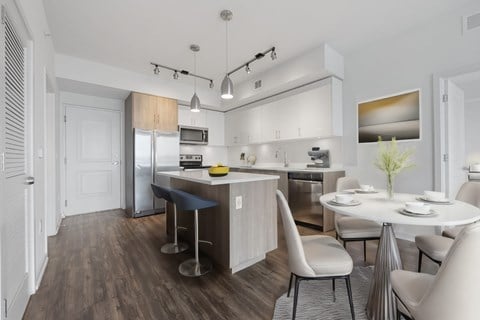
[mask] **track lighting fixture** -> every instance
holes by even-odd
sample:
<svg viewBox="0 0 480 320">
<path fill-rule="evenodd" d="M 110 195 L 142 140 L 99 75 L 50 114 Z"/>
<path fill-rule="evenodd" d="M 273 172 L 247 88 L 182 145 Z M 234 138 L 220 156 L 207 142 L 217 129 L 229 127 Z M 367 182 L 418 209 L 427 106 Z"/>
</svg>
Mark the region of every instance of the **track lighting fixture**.
<svg viewBox="0 0 480 320">
<path fill-rule="evenodd" d="M 244 68 L 247 74 L 251 74 L 251 69 L 250 64 L 265 57 L 269 53 L 272 61 L 277 59 L 277 55 L 276 48 L 274 47 L 259 53 L 255 54 L 253 58 L 240 66 L 228 72 L 229 61 L 228 22 L 232 20 L 234 14 L 229 10 L 222 10 L 220 14 L 221 19 L 225 22 L 225 75 L 220 87 L 222 99 L 233 99 L 234 85 L 230 76 L 237 71 Z M 191 45 L 190 48 L 194 53 L 194 74 L 186 70 L 172 68 L 154 62 L 150 62 L 154 67 L 153 71 L 156 76 L 160 73 L 160 67 L 172 71 L 173 71 L 173 79 L 177 80 L 180 74 L 194 77 L 194 94 L 191 100 L 191 111 L 197 112 L 200 111 L 200 101 L 196 92 L 196 77 L 208 81 L 209 81 L 209 88 L 213 88 L 214 86 L 213 80 L 196 74 L 196 54 L 200 49 L 198 45 Z"/>
<path fill-rule="evenodd" d="M 220 14 L 221 19 L 225 21 L 226 30 L 225 34 L 226 38 L 225 45 L 226 43 L 226 73 L 221 85 L 221 97 L 224 99 L 232 99 L 234 90 L 233 83 L 230 77 L 233 73 L 245 67 L 245 72 L 250 73 L 251 71 L 250 64 L 255 61 L 261 59 L 269 53 L 272 60 L 276 60 L 277 56 L 275 46 L 263 52 L 258 53 L 250 60 L 240 66 L 236 68 L 231 71 L 228 71 L 228 48 L 228 23 L 233 17 L 233 13 L 229 10 L 223 10 Z"/>
<path fill-rule="evenodd" d="M 160 68 L 163 68 L 169 70 L 173 72 L 173 79 L 177 80 L 179 78 L 179 74 L 185 75 L 186 76 L 190 76 L 208 81 L 209 83 L 209 87 L 213 89 L 213 80 L 209 78 L 198 75 L 194 72 L 195 73 L 192 73 L 187 70 L 182 70 L 173 68 L 166 66 L 153 62 L 149 63 L 154 66 L 154 67 L 153 71 L 155 75 L 159 75 L 160 71 Z"/>
</svg>

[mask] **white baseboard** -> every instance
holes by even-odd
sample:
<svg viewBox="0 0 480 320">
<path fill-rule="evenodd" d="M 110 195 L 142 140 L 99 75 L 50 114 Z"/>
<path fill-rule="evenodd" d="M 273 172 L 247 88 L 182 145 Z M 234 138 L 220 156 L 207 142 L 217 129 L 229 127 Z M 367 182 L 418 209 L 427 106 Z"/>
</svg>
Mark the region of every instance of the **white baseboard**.
<svg viewBox="0 0 480 320">
<path fill-rule="evenodd" d="M 9 305 L 7 312 L 7 319 L 22 319 L 24 313 L 26 309 L 30 296 L 28 292 L 28 277 L 26 273 L 21 284 L 13 299 Z"/>
<path fill-rule="evenodd" d="M 45 259 L 39 274 L 37 278 L 36 276 L 35 290 L 34 294 L 37 291 L 40 285 L 41 281 L 43 278 L 49 260 L 48 255 Z"/>
</svg>

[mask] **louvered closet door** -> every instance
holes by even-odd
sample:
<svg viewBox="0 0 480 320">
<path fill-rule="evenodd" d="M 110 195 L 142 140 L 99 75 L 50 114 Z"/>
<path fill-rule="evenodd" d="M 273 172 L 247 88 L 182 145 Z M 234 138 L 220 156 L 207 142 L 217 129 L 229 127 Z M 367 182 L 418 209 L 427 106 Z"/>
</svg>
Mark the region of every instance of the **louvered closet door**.
<svg viewBox="0 0 480 320">
<path fill-rule="evenodd" d="M 26 138 L 27 132 L 26 95 L 26 51 L 22 39 L 17 31 L 17 20 L 13 20 L 14 13 L 10 14 L 13 7 L 10 1 L 2 1 L 6 6 L 2 7 L 1 42 L 1 49 L 0 108 L 0 153 L 2 162 L 0 175 L 1 193 L 0 209 L 2 222 L 1 237 L 1 254 L 2 320 L 7 313 L 7 319 L 20 319 L 28 300 L 27 237 L 28 224 L 27 211 L 30 187 L 26 184 L 28 163 Z"/>
</svg>

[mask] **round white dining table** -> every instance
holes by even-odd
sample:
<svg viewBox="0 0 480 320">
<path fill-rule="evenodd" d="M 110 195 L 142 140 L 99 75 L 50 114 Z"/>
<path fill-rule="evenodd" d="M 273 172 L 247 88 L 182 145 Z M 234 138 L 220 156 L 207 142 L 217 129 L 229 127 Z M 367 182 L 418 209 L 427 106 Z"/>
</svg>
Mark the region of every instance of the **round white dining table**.
<svg viewBox="0 0 480 320">
<path fill-rule="evenodd" d="M 379 191 L 375 193 L 356 193 L 352 196 L 361 203 L 355 206 L 336 205 L 330 201 L 335 199 L 336 192 L 325 194 L 319 198 L 323 206 L 337 213 L 375 221 L 383 225 L 380 239 L 377 251 L 373 277 L 370 287 L 367 305 L 367 317 L 372 320 L 390 320 L 397 319 L 396 300 L 391 289 L 390 272 L 397 269 L 402 269 L 402 264 L 392 225 L 396 224 L 430 226 L 452 226 L 468 224 L 480 220 L 480 209 L 474 206 L 464 202 L 453 200 L 448 204 L 439 204 L 429 203 L 433 211 L 432 215 L 413 216 L 407 215 L 402 211 L 407 201 L 418 201 L 419 195 L 396 193 L 392 200 L 387 199 L 386 191 Z M 345 190 L 350 193 L 354 190 Z"/>
</svg>

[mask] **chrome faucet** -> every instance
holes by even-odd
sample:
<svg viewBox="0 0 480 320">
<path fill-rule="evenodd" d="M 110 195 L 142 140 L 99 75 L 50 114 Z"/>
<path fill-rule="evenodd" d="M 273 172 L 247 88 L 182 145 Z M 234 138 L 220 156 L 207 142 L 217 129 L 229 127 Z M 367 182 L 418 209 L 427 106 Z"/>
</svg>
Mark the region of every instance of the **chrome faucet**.
<svg viewBox="0 0 480 320">
<path fill-rule="evenodd" d="M 289 165 L 287 157 L 287 153 L 288 152 L 284 151 L 284 167 L 288 167 Z"/>
</svg>

